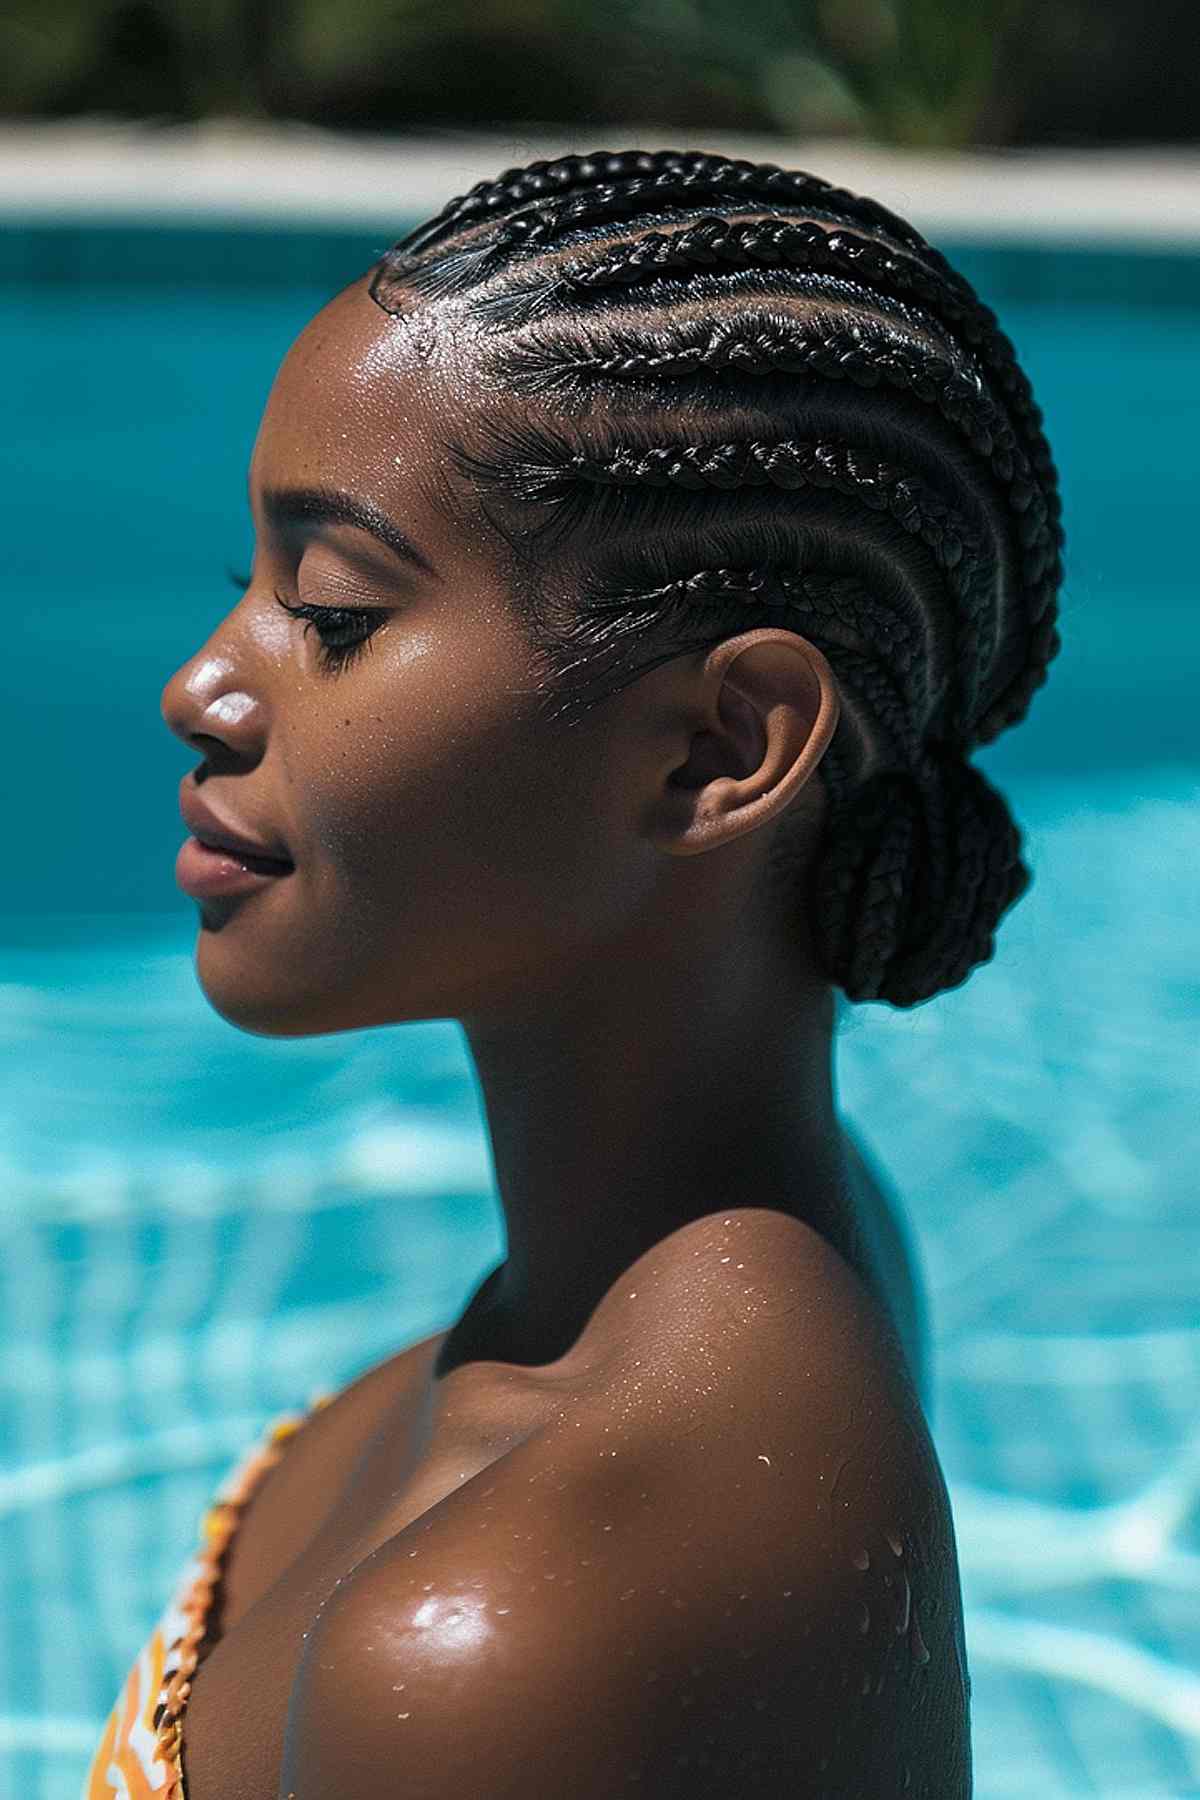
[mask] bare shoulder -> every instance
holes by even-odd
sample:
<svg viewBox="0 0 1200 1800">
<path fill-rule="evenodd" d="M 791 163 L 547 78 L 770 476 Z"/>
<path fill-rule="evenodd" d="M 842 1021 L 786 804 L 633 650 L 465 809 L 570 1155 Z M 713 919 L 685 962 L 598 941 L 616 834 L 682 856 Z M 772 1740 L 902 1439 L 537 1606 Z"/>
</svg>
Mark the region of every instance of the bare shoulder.
<svg viewBox="0 0 1200 1800">
<path fill-rule="evenodd" d="M 860 1281 L 814 1233 L 778 1214 L 745 1209 L 692 1224 L 668 1257 L 636 1273 L 654 1289 L 655 1326 L 633 1336 L 595 1404 L 572 1407 L 367 1557 L 325 1602 L 310 1632 L 291 1698 L 280 1791 L 301 1800 L 504 1800 L 513 1795 L 585 1800 L 619 1791 L 678 1797 L 929 1795 L 958 1800 L 970 1795 L 968 1703 L 956 1554 L 946 1490 L 922 1413 Z"/>
</svg>

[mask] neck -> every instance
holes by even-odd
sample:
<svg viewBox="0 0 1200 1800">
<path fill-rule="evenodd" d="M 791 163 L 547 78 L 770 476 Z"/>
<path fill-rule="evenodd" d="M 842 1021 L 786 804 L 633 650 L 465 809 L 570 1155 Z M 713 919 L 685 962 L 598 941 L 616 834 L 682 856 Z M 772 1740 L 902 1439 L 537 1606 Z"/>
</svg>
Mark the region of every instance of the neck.
<svg viewBox="0 0 1200 1800">
<path fill-rule="evenodd" d="M 832 1077 L 833 993 L 745 929 L 731 931 L 710 920 L 707 944 L 680 937 L 677 912 L 673 931 L 593 957 L 558 991 L 528 993 L 501 1018 L 463 1020 L 481 1083 L 507 1237 L 507 1257 L 478 1290 L 447 1345 L 443 1367 L 472 1358 L 530 1364 L 554 1361 L 569 1353 L 599 1302 L 638 1258 L 691 1220 L 738 1207 L 778 1208 L 831 1235 L 844 1217 L 844 1168 Z"/>
</svg>

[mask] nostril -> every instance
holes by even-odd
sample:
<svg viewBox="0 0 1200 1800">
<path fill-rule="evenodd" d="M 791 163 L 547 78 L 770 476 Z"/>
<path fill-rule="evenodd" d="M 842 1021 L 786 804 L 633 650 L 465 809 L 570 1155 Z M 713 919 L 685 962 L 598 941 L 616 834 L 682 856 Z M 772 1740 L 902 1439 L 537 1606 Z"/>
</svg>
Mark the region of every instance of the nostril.
<svg viewBox="0 0 1200 1800">
<path fill-rule="evenodd" d="M 199 784 L 215 773 L 230 773 L 245 767 L 245 759 L 223 739 L 200 731 L 186 733 L 186 743 L 204 759 L 195 771 L 194 779 Z"/>
</svg>

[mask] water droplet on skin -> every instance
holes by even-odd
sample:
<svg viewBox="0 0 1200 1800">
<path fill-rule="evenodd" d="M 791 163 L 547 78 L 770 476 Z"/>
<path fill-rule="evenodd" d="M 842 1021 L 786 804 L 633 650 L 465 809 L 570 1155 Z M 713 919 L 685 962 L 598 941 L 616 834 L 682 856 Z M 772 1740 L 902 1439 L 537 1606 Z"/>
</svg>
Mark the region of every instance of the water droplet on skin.
<svg viewBox="0 0 1200 1800">
<path fill-rule="evenodd" d="M 900 1615 L 895 1626 L 896 1635 L 901 1635 L 908 1629 L 911 1611 L 911 1588 L 908 1578 L 904 1575 Z"/>
<path fill-rule="evenodd" d="M 858 1613 L 858 1629 L 860 1633 L 865 1635 L 868 1632 L 870 1623 L 870 1615 L 869 1610 L 865 1603 L 860 1603 Z"/>
<path fill-rule="evenodd" d="M 885 1533 L 886 1540 L 894 1555 L 898 1558 L 903 1555 L 903 1545 L 901 1539 L 892 1532 Z"/>
<path fill-rule="evenodd" d="M 411 1714 L 408 1712 L 397 1713 L 397 1719 L 404 1720 L 410 1718 Z"/>
<path fill-rule="evenodd" d="M 852 1561 L 855 1568 L 861 1571 L 867 1571 L 870 1567 L 870 1559 L 869 1552 L 865 1549 L 859 1549 L 853 1556 Z"/>
<path fill-rule="evenodd" d="M 928 1663 L 930 1659 L 930 1652 L 922 1636 L 918 1620 L 914 1616 L 910 1641 L 910 1649 L 914 1660 L 917 1664 L 922 1666 Z"/>
</svg>

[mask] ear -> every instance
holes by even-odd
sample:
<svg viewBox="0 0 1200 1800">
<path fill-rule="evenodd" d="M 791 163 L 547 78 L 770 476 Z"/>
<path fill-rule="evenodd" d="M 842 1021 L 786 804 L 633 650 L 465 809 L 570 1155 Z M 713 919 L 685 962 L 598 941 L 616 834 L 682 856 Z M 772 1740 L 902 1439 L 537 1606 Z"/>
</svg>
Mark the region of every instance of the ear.
<svg viewBox="0 0 1200 1800">
<path fill-rule="evenodd" d="M 683 759 L 671 769 L 658 797 L 649 835 L 659 848 L 679 856 L 699 853 L 730 841 L 777 818 L 794 799 L 819 764 L 841 716 L 836 679 L 822 653 L 796 632 L 764 627 L 723 641 L 704 658 L 687 720 Z"/>
</svg>

